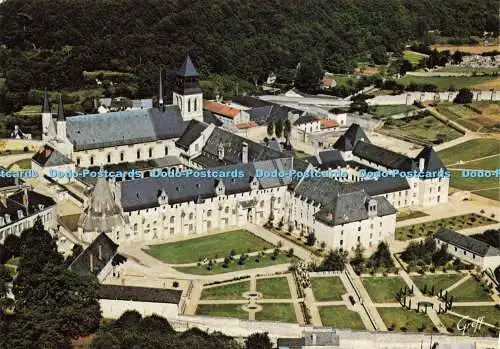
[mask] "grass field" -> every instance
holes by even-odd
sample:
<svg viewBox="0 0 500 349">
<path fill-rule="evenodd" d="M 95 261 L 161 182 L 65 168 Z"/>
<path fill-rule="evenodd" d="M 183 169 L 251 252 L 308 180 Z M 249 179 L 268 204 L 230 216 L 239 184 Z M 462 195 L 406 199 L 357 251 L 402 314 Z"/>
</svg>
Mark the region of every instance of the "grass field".
<svg viewBox="0 0 500 349">
<path fill-rule="evenodd" d="M 466 177 L 467 174 L 461 170 L 451 170 L 450 186 L 462 190 L 471 191 L 475 194 L 489 198 L 495 200 L 500 200 L 500 189 L 499 191 L 500 184 L 498 178 L 494 177 L 484 178 Z"/>
<path fill-rule="evenodd" d="M 287 299 L 291 298 L 291 295 L 287 278 L 285 277 L 277 277 L 279 278 L 257 279 L 256 281 L 257 291 L 263 294 L 263 298 L 268 299 Z"/>
<path fill-rule="evenodd" d="M 215 316 L 240 318 L 238 319 L 248 320 L 248 312 L 244 311 L 241 304 L 198 304 L 196 311 L 196 315 Z"/>
<path fill-rule="evenodd" d="M 458 287 L 449 292 L 449 296 L 453 296 L 453 302 L 463 302 L 486 301 L 492 301 L 488 294 L 488 291 L 478 282 L 474 279 L 470 278 Z"/>
<path fill-rule="evenodd" d="M 393 120 L 389 123 L 384 124 L 383 128 L 394 133 L 428 142 L 433 142 L 437 140 L 439 135 L 445 141 L 449 141 L 462 136 L 462 134 L 432 116 L 426 116 L 417 118 L 412 117 L 401 119 Z"/>
<path fill-rule="evenodd" d="M 430 46 L 432 47 L 430 48 L 436 48 L 439 52 L 447 50 L 450 50 L 451 54 L 458 50 L 462 52 L 466 52 L 476 54 L 481 54 L 481 53 L 494 51 L 497 47 L 493 45 L 489 46 L 479 45 L 461 45 L 441 44 L 435 44 Z"/>
<path fill-rule="evenodd" d="M 360 316 L 357 312 L 349 310 L 344 306 L 322 306 L 318 307 L 321 319 L 323 326 L 338 328 L 344 328 L 357 329 L 364 330 L 365 328 Z"/>
<path fill-rule="evenodd" d="M 470 67 L 448 66 L 447 67 L 443 67 L 436 70 L 434 71 L 439 72 L 464 73 L 471 74 L 475 73 L 478 74 L 490 74 L 499 73 L 500 69 L 496 68 Z"/>
<path fill-rule="evenodd" d="M 418 313 L 414 310 L 406 310 L 400 307 L 395 308 L 378 308 L 377 310 L 384 322 L 388 328 L 394 325 L 394 331 L 402 331 L 402 327 L 406 328 L 406 331 L 411 332 L 418 332 L 420 328 L 424 325 L 424 332 L 432 332 L 433 324 L 429 317 L 423 313 Z"/>
<path fill-rule="evenodd" d="M 500 201 L 500 195 L 499 190 L 498 188 L 495 188 L 491 189 L 483 189 L 475 191 L 474 194 L 478 195 L 494 200 Z"/>
<path fill-rule="evenodd" d="M 453 104 L 442 104 L 437 107 L 439 113 L 465 127 L 472 131 L 479 132 L 477 131 L 486 132 L 490 131 L 492 132 L 499 131 L 494 127 L 500 123 L 500 113 L 496 114 L 495 110 L 500 108 L 500 107 L 495 104 L 490 104 L 484 108 L 485 112 L 479 113 L 474 110 L 473 109 L 463 105 Z"/>
<path fill-rule="evenodd" d="M 406 49 L 403 53 L 403 58 L 409 61 L 414 65 L 419 63 L 420 61 L 421 60 L 427 57 L 428 57 L 428 55 L 413 51 L 407 50 Z"/>
<path fill-rule="evenodd" d="M 441 274 L 418 276 L 411 276 L 411 277 L 415 284 L 420 290 L 424 290 L 424 285 L 427 285 L 427 290 L 431 290 L 432 286 L 434 286 L 435 293 L 439 292 L 442 288 L 444 290 L 454 284 L 461 279 L 465 277 L 465 274 Z"/>
<path fill-rule="evenodd" d="M 459 307 L 452 307 L 452 311 L 460 314 L 466 316 L 476 319 L 484 316 L 484 321 L 490 324 L 497 326 L 500 321 L 500 308 L 496 308 L 495 306 L 471 306 L 473 307 L 465 306 Z"/>
<path fill-rule="evenodd" d="M 398 221 L 402 221 L 412 219 L 428 216 L 429 215 L 425 213 L 420 211 L 399 211 L 396 216 L 396 220 Z"/>
<path fill-rule="evenodd" d="M 400 289 L 405 287 L 407 285 L 402 278 L 398 277 L 366 277 L 361 279 L 364 286 L 371 298 L 374 303 L 390 303 L 397 302 L 395 296 Z"/>
<path fill-rule="evenodd" d="M 284 255 L 280 255 L 274 260 L 271 259 L 269 255 L 260 258 L 259 262 L 256 262 L 254 257 L 247 259 L 243 265 L 238 264 L 236 261 L 231 262 L 227 268 L 222 267 L 222 264 L 220 263 L 214 265 L 211 270 L 208 270 L 206 265 L 197 266 L 181 267 L 175 267 L 175 270 L 185 273 L 199 275 L 212 275 L 242 270 L 260 268 L 279 264 L 292 263 L 293 259 L 288 257 Z"/>
<path fill-rule="evenodd" d="M 453 168 L 470 169 L 472 169 L 497 170 L 495 169 L 500 168 L 500 154 L 498 155 L 478 160 L 471 161 L 460 165 L 454 165 Z"/>
<path fill-rule="evenodd" d="M 447 328 L 448 332 L 456 335 L 479 336 L 484 337 L 489 336 L 498 337 L 498 331 L 489 328 L 484 325 L 475 328 L 471 327 L 463 331 L 463 327 L 467 320 L 460 320 L 463 318 L 447 313 L 438 315 L 443 325 Z M 459 331 L 457 324 L 461 329 Z"/>
<path fill-rule="evenodd" d="M 342 300 L 342 296 L 347 292 L 340 278 L 341 277 L 311 277 L 311 284 L 314 295 L 315 301 L 335 301 Z"/>
<path fill-rule="evenodd" d="M 263 309 L 255 314 L 255 319 L 259 321 L 267 320 L 270 321 L 291 322 L 295 323 L 297 320 L 294 308 L 291 303 L 267 303 L 262 305 Z"/>
<path fill-rule="evenodd" d="M 500 154 L 500 140 L 492 139 L 474 139 L 443 150 L 438 152 L 439 157 L 445 165 L 455 164 L 461 161 L 468 161 L 496 154 Z"/>
<path fill-rule="evenodd" d="M 405 113 L 410 111 L 417 110 L 418 108 L 412 105 L 407 105 L 401 104 L 403 105 L 381 105 L 375 106 L 374 110 L 371 113 L 379 117 L 384 117 L 393 115 L 398 114 Z"/>
<path fill-rule="evenodd" d="M 395 235 L 397 240 L 404 241 L 406 240 L 429 236 L 437 232 L 440 227 L 448 228 L 454 230 L 458 230 L 482 226 L 496 223 L 496 221 L 487 217 L 472 213 L 464 215 L 445 218 L 428 222 L 422 223 L 396 228 Z"/>
<path fill-rule="evenodd" d="M 410 83 L 423 84 L 431 84 L 436 85 L 438 91 L 448 91 L 451 85 L 457 89 L 464 88 L 473 88 L 487 90 L 492 88 L 499 89 L 500 87 L 500 77 L 492 76 L 481 76 L 439 77 L 431 76 L 433 77 L 407 75 L 398 81 L 405 85 L 409 85 Z"/>
<path fill-rule="evenodd" d="M 206 300 L 237 299 L 242 299 L 242 293 L 249 291 L 250 285 L 249 281 L 240 282 L 224 285 L 211 287 L 203 289 L 200 299 Z"/>
<path fill-rule="evenodd" d="M 213 259 L 217 257 L 221 258 L 229 255 L 232 249 L 238 254 L 246 253 L 247 250 L 254 251 L 271 248 L 272 245 L 247 231 L 248 230 L 237 230 L 229 232 L 195 238 L 177 242 L 149 246 L 149 249 L 145 249 L 145 252 L 160 260 L 168 263 L 177 264 L 196 262 L 203 258 Z"/>
</svg>

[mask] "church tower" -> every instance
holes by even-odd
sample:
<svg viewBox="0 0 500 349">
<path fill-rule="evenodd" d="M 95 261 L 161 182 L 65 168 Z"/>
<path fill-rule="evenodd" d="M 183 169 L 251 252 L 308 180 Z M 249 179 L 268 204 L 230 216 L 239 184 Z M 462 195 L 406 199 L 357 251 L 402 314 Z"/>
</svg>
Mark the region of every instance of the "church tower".
<svg viewBox="0 0 500 349">
<path fill-rule="evenodd" d="M 187 56 L 184 62 L 176 74 L 176 78 L 173 96 L 173 104 L 179 106 L 183 119 L 188 120 L 194 119 L 199 121 L 203 121 L 203 96 L 202 91 L 199 85 L 199 79 L 198 74 L 189 56 Z"/>
<path fill-rule="evenodd" d="M 52 121 L 52 116 L 50 108 L 50 104 L 48 96 L 47 90 L 45 90 L 44 95 L 44 99 L 42 109 L 42 140 L 46 140 L 50 137 L 48 135 L 49 133 L 49 127 Z"/>
</svg>

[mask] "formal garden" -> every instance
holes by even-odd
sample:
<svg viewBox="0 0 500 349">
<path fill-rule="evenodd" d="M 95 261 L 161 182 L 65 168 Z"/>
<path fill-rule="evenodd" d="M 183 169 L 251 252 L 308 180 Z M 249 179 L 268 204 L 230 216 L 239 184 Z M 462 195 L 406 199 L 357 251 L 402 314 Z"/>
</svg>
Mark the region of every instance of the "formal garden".
<svg viewBox="0 0 500 349">
<path fill-rule="evenodd" d="M 365 328 L 360 316 L 357 312 L 350 310 L 344 305 L 336 305 L 332 306 L 319 306 L 318 308 L 321 319 L 323 326 L 338 328 L 348 328 L 355 329 L 364 330 Z"/>
<path fill-rule="evenodd" d="M 458 230 L 484 226 L 497 223 L 493 214 L 491 218 L 476 213 L 464 214 L 466 215 L 455 216 L 417 224 L 396 228 L 395 235 L 396 239 L 403 241 L 424 237 L 428 237 L 437 232 L 441 228 L 447 228 L 453 230 Z"/>
<path fill-rule="evenodd" d="M 339 276 L 328 276 L 326 277 L 313 277 L 310 279 L 311 285 L 315 300 L 318 302 L 337 301 L 342 301 L 342 295 L 346 294 L 347 292 Z"/>
<path fill-rule="evenodd" d="M 386 277 L 363 277 L 362 280 L 364 287 L 370 296 L 370 297 L 374 303 L 397 303 L 397 296 L 401 289 L 407 286 L 405 282 L 401 277 L 397 276 L 388 276 Z"/>
<path fill-rule="evenodd" d="M 427 315 L 426 313 L 413 310 L 409 310 L 399 307 L 386 307 L 382 308 L 378 307 L 377 310 L 387 327 L 389 331 L 414 332 L 437 332 L 433 323 Z"/>
</svg>

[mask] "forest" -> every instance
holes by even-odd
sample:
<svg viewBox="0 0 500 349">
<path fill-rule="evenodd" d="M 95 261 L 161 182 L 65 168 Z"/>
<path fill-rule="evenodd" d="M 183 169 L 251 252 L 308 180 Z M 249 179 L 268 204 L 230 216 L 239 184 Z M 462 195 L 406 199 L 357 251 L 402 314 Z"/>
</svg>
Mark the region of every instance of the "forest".
<svg viewBox="0 0 500 349">
<path fill-rule="evenodd" d="M 439 30 L 444 35 L 465 37 L 480 35 L 485 31 L 498 33 L 496 12 L 497 4 L 494 0 L 427 0 L 423 1 L 395 0 L 374 1 L 370 0 L 269 0 L 263 1 L 241 0 L 190 0 L 178 1 L 156 0 L 91 0 L 87 1 L 49 0 L 26 1 L 20 0 L 7 0 L 0 5 L 0 112 L 9 113 L 32 101 L 28 91 L 33 90 L 69 91 L 89 86 L 90 82 L 84 71 L 107 71 L 128 73 L 117 89 L 132 97 L 149 97 L 156 92 L 159 66 L 168 72 L 168 85 L 172 83 L 172 73 L 182 62 L 186 54 L 190 54 L 197 66 L 202 78 L 215 74 L 241 79 L 250 83 L 262 82 L 270 71 L 277 73 L 279 79 L 292 80 L 298 63 L 306 62 L 332 73 L 352 72 L 359 62 L 382 63 L 390 53 L 400 55 L 405 46 L 414 40 L 424 38 L 428 30 Z"/>
</svg>

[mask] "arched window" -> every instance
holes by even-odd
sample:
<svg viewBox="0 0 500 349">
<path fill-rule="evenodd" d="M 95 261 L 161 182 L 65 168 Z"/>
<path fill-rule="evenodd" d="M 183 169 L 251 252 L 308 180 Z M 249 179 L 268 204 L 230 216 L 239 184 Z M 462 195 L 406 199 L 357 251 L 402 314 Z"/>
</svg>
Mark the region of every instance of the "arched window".
<svg viewBox="0 0 500 349">
<path fill-rule="evenodd" d="M 191 112 L 191 99 L 188 99 L 188 112 Z"/>
<path fill-rule="evenodd" d="M 165 156 L 168 155 L 169 150 L 168 152 L 168 146 L 165 146 Z"/>
<path fill-rule="evenodd" d="M 140 159 L 141 155 L 141 152 L 139 148 L 137 151 L 137 159 Z"/>
<path fill-rule="evenodd" d="M 90 165 L 94 165 L 94 156 L 91 156 L 90 159 Z"/>
<path fill-rule="evenodd" d="M 111 154 L 107 154 L 107 162 L 110 163 L 111 161 Z"/>
</svg>

